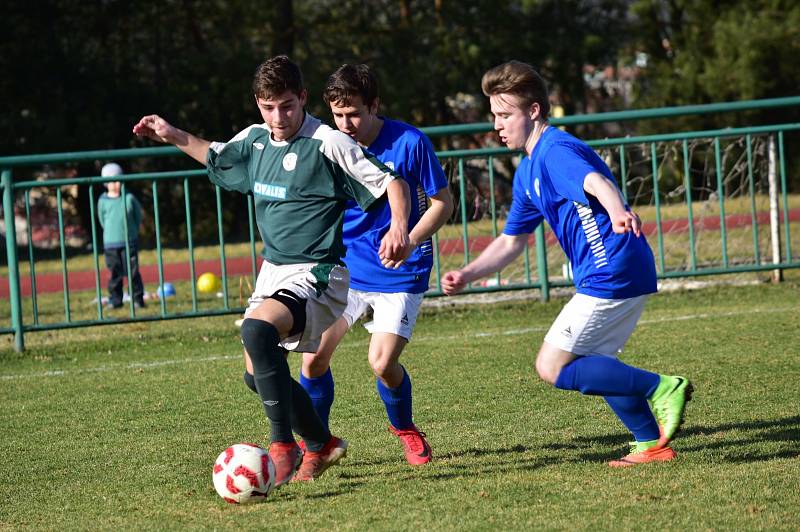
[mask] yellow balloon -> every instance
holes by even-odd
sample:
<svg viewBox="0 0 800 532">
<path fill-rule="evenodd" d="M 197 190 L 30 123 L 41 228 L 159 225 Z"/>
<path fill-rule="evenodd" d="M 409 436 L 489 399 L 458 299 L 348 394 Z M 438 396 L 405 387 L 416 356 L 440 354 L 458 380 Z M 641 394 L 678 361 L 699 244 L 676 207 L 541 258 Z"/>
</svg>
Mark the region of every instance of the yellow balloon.
<svg viewBox="0 0 800 532">
<path fill-rule="evenodd" d="M 221 289 L 221 281 L 214 273 L 206 272 L 199 276 L 197 280 L 197 290 L 202 293 L 208 294 L 211 293 L 215 293 Z"/>
</svg>

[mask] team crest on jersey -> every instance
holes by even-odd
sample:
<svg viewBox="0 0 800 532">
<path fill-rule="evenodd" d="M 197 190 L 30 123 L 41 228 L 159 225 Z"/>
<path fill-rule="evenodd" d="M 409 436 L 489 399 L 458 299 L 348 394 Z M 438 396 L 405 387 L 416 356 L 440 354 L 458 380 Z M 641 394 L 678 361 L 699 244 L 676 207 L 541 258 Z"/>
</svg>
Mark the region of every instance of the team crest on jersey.
<svg viewBox="0 0 800 532">
<path fill-rule="evenodd" d="M 254 142 L 253 145 L 256 149 L 261 150 L 265 149 L 264 148 L 264 144 L 259 142 Z"/>
<path fill-rule="evenodd" d="M 541 197 L 540 188 L 540 182 L 538 178 L 537 177 L 534 181 L 534 187 L 537 197 Z"/>
<path fill-rule="evenodd" d="M 287 153 L 284 157 L 282 162 L 283 168 L 287 171 L 292 171 L 295 169 L 297 162 L 297 153 Z"/>
</svg>

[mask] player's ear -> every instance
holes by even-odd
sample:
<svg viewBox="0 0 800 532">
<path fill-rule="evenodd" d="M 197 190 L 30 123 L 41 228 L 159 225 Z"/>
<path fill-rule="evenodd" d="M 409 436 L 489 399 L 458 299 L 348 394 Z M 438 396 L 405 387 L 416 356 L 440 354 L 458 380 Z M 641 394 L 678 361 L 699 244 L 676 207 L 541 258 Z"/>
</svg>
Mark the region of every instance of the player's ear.
<svg viewBox="0 0 800 532">
<path fill-rule="evenodd" d="M 305 107 L 307 100 L 307 94 L 308 94 L 306 89 L 302 89 L 298 95 L 298 97 L 300 101 L 301 107 Z"/>
<path fill-rule="evenodd" d="M 379 97 L 376 97 L 372 103 L 369 110 L 370 114 L 377 115 L 380 103 L 380 101 Z"/>
<path fill-rule="evenodd" d="M 531 120 L 535 120 L 540 116 L 541 110 L 540 104 L 538 102 L 534 102 L 529 106 L 528 113 Z"/>
</svg>

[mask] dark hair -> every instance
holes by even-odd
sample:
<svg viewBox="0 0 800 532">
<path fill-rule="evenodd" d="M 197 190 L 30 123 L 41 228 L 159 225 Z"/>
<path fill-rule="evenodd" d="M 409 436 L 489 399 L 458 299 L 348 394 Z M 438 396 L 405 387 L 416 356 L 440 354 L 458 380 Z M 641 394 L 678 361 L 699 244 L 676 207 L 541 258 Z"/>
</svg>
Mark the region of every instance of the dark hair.
<svg viewBox="0 0 800 532">
<path fill-rule="evenodd" d="M 253 86 L 253 93 L 258 97 L 267 99 L 282 94 L 288 90 L 299 96 L 304 89 L 303 77 L 299 67 L 294 63 L 285 55 L 280 55 L 271 58 L 259 65 L 254 75 Z"/>
<path fill-rule="evenodd" d="M 540 107 L 540 114 L 543 120 L 548 118 L 550 107 L 546 82 L 530 64 L 513 60 L 488 70 L 483 76 L 481 85 L 483 93 L 487 96 L 502 94 L 511 94 L 520 98 L 526 108 L 534 103 L 538 103 Z"/>
<path fill-rule="evenodd" d="M 323 91 L 323 99 L 327 104 L 336 103 L 347 105 L 351 103 L 351 99 L 357 96 L 361 96 L 362 102 L 370 108 L 378 96 L 378 82 L 377 78 L 370 68 L 364 64 L 355 65 L 343 64 L 334 73 L 330 75 Z"/>
</svg>

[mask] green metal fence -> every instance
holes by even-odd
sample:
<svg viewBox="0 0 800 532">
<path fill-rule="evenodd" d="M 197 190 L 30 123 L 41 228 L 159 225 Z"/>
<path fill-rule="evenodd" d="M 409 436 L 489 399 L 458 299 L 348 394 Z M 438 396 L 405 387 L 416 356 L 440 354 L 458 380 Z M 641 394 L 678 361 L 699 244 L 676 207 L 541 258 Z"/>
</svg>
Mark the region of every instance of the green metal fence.
<svg viewBox="0 0 800 532">
<path fill-rule="evenodd" d="M 778 272 L 799 266 L 796 251 L 800 242 L 800 199 L 789 194 L 787 182 L 787 159 L 784 136 L 800 129 L 800 124 L 779 125 L 597 140 L 588 142 L 601 154 L 618 177 L 627 200 L 642 216 L 656 260 L 659 279 L 759 272 Z M 553 270 L 554 265 L 564 267 L 562 254 L 548 230 L 540 228 L 534 240 L 536 269 L 532 272 L 530 250 L 526 251 L 520 263 L 510 266 L 487 282 L 471 287 L 471 291 L 493 291 L 520 288 L 540 288 L 546 299 L 548 288 L 571 285 L 569 276 Z M 469 221 L 462 218 L 458 236 L 463 242 L 461 264 L 473 259 L 484 246 L 468 244 L 489 235 L 495 237 L 499 229 L 495 193 L 494 160 L 509 155 L 503 147 L 478 150 L 459 150 L 439 152 L 442 161 L 457 160 L 456 194 L 460 196 L 460 212 L 467 211 L 465 167 L 471 161 L 482 161 L 488 177 L 490 194 L 486 218 L 490 228 L 480 219 Z M 439 241 L 452 228 L 444 227 L 437 236 Z"/>
<path fill-rule="evenodd" d="M 137 173 L 108 178 L 98 176 L 64 179 L 13 181 L 13 171 L 26 167 L 103 160 L 148 160 L 181 154 L 175 147 L 137 149 L 81 152 L 0 158 L 7 257 L 7 301 L 0 306 L 0 316 L 7 316 L 9 327 L 0 328 L 0 333 L 14 335 L 14 348 L 24 350 L 24 333 L 68 328 L 242 313 L 242 294 L 247 294 L 257 275 L 259 246 L 251 196 L 246 199 L 246 219 L 247 234 L 238 236 L 232 258 L 225 238 L 226 195 L 214 186 L 214 212 L 192 214 L 192 196 L 199 185 L 208 186 L 203 169 Z M 800 201 L 788 191 L 786 137 L 800 129 L 800 124 L 776 125 L 596 140 L 590 142 L 612 168 L 629 203 L 642 215 L 661 279 L 763 272 L 778 276 L 784 269 L 800 267 L 798 233 Z M 444 226 L 434 238 L 434 269 L 429 296 L 440 296 L 440 274 L 471 261 L 501 229 L 515 158 L 520 155 L 500 147 L 442 151 L 437 153 L 450 174 L 452 190 L 458 201 L 453 223 Z M 146 309 L 135 308 L 129 282 L 125 313 L 107 311 L 103 304 L 103 288 L 93 185 L 122 180 L 123 187 L 145 184 L 151 201 L 142 207 L 153 217 L 153 250 L 146 250 L 161 297 L 153 298 Z M 548 228 L 539 227 L 522 257 L 492 278 L 469 287 L 468 292 L 537 288 L 545 300 L 553 287 L 571 286 L 568 264 Z M 551 121 L 556 126 L 800 105 L 800 97 L 569 117 Z M 90 253 L 67 250 L 62 187 L 89 185 L 91 224 Z M 198 214 L 215 219 L 217 238 L 214 265 L 222 280 L 220 294 L 199 294 L 195 282 L 198 270 L 193 232 Z M 33 241 L 31 207 L 33 193 L 54 197 L 58 230 L 57 259 L 43 260 Z M 162 241 L 162 208 L 158 193 L 161 186 L 177 187 L 183 195 L 183 239 L 180 261 L 170 249 L 171 262 L 166 262 Z M 476 134 L 492 129 L 490 123 L 425 128 L 429 136 Z M 61 277 L 58 292 L 44 289 L 45 275 Z M 25 246 L 17 246 L 17 218 L 24 219 Z M 176 298 L 164 297 L 167 282 L 180 285 Z M 78 274 L 92 277 L 88 286 L 75 287 Z M 51 273 L 36 273 L 43 262 Z M 238 302 L 234 291 L 237 277 L 239 284 Z M 90 293 L 95 298 L 86 305 Z"/>
</svg>

